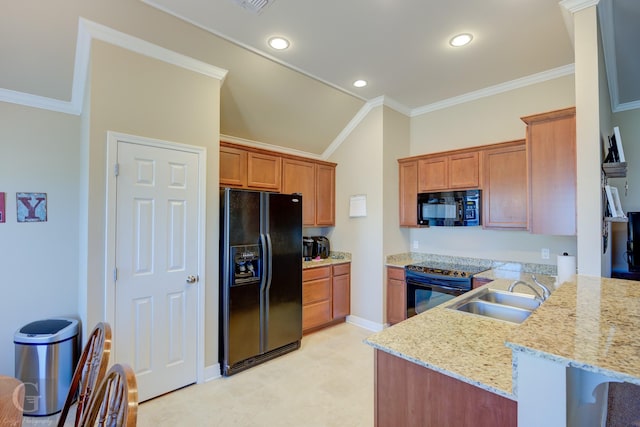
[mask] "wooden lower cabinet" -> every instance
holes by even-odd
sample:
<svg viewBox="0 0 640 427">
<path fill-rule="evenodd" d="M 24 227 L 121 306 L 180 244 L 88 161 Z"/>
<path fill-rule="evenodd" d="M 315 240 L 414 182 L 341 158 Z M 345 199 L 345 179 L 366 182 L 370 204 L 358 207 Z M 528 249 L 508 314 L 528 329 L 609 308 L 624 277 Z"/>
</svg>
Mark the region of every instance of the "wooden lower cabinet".
<svg viewBox="0 0 640 427">
<path fill-rule="evenodd" d="M 375 427 L 415 427 L 432 426 L 481 427 L 508 427 L 517 425 L 517 402 L 498 395 L 379 350 L 375 350 L 375 416 Z"/>
<path fill-rule="evenodd" d="M 332 298 L 333 320 L 344 320 L 350 313 L 350 264 L 348 263 L 333 265 L 332 289 L 333 293 Z"/>
<path fill-rule="evenodd" d="M 472 280 L 472 289 L 476 289 L 477 288 L 493 281 L 492 279 L 483 278 L 479 278 L 473 277 Z"/>
<path fill-rule="evenodd" d="M 311 332 L 337 323 L 344 322 L 346 316 L 350 314 L 350 263 L 341 264 L 303 269 L 303 298 L 302 321 L 303 333 Z"/>
<path fill-rule="evenodd" d="M 405 281 L 404 268 L 396 267 L 387 267 L 387 307 L 386 311 L 387 315 L 387 322 L 391 325 L 398 323 L 406 319 L 407 312 L 406 307 L 406 285 Z"/>
</svg>

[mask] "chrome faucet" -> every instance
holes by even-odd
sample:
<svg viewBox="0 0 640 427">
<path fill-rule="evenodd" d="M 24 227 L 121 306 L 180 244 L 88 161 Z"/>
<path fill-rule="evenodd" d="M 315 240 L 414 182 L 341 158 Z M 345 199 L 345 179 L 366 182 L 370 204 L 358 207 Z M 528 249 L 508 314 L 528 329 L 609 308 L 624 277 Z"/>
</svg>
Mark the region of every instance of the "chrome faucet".
<svg viewBox="0 0 640 427">
<path fill-rule="evenodd" d="M 544 302 L 548 298 L 550 294 L 550 290 L 546 286 L 541 283 L 537 281 L 535 275 L 532 275 L 535 284 L 542 289 L 542 294 L 535 288 L 530 284 L 522 280 L 516 280 L 509 286 L 508 291 L 513 293 L 513 289 L 518 285 L 525 285 L 534 292 L 535 296 L 540 302 Z"/>
</svg>

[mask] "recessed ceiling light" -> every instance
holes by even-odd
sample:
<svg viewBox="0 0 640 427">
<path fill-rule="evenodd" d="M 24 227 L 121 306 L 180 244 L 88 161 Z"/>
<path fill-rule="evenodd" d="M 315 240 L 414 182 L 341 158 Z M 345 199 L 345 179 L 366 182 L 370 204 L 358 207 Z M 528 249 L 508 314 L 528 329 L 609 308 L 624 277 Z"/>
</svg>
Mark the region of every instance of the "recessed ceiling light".
<svg viewBox="0 0 640 427">
<path fill-rule="evenodd" d="M 356 88 L 361 88 L 367 86 L 367 81 L 360 79 L 353 82 L 353 86 L 358 87 Z"/>
<path fill-rule="evenodd" d="M 450 39 L 449 44 L 454 47 L 458 47 L 466 45 L 472 41 L 473 37 L 472 35 L 467 33 L 465 33 L 457 35 Z"/>
<path fill-rule="evenodd" d="M 273 37 L 268 40 L 268 44 L 274 49 L 279 50 L 283 50 L 288 48 L 290 44 L 288 40 L 282 37 Z"/>
</svg>

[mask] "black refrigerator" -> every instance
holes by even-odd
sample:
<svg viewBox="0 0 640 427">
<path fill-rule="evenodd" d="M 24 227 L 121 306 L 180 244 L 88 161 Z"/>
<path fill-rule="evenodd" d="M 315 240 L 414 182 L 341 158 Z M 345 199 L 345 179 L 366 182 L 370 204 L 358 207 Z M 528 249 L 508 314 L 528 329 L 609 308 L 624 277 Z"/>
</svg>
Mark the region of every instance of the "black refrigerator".
<svg viewBox="0 0 640 427">
<path fill-rule="evenodd" d="M 222 374 L 228 376 L 265 361 L 299 348 L 302 335 L 302 195 L 297 195 L 239 190 L 227 188 L 221 191 L 220 272 L 220 357 Z"/>
</svg>

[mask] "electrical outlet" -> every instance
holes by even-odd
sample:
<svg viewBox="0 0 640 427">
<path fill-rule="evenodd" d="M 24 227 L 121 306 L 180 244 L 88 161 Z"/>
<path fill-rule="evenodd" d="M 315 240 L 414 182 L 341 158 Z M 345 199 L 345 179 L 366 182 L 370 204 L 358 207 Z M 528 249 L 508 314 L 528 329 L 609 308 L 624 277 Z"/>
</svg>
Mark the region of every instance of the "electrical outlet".
<svg viewBox="0 0 640 427">
<path fill-rule="evenodd" d="M 544 259 L 549 259 L 550 257 L 550 253 L 548 248 L 542 248 L 541 251 L 541 258 Z"/>
<path fill-rule="evenodd" d="M 419 249 L 419 242 L 418 240 L 414 240 L 413 243 L 413 249 Z"/>
</svg>

